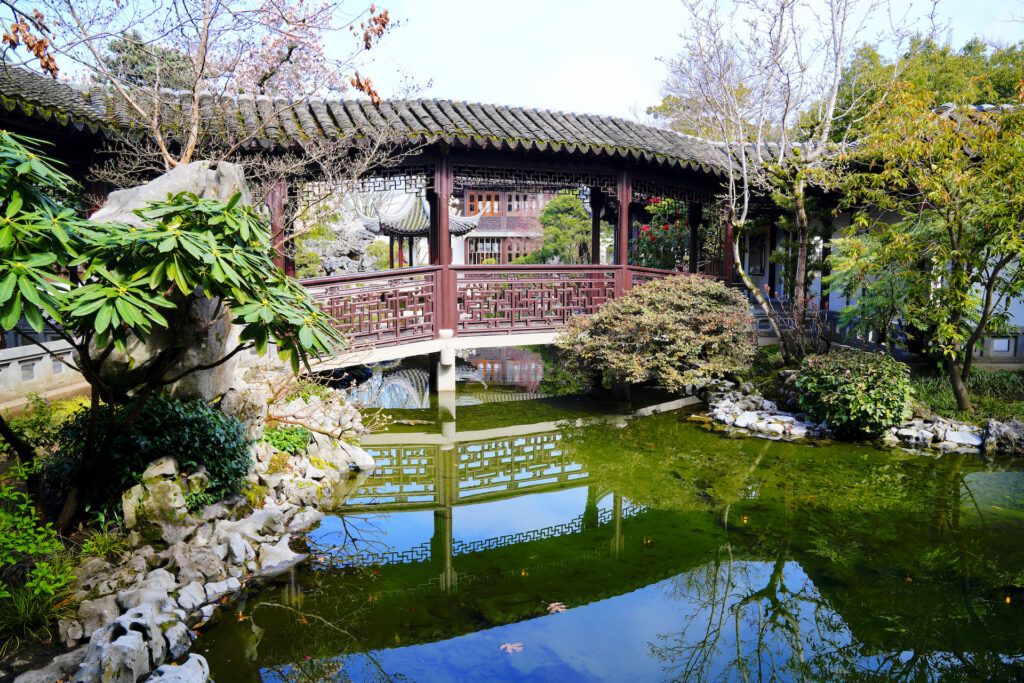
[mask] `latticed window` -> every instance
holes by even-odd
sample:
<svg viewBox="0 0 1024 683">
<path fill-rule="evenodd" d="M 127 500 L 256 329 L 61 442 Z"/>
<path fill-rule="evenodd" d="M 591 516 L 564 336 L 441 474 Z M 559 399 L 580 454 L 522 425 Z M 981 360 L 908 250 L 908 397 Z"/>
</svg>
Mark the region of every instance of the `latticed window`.
<svg viewBox="0 0 1024 683">
<path fill-rule="evenodd" d="M 501 244 L 502 239 L 498 237 L 488 238 L 468 238 L 467 243 L 468 252 L 467 255 L 467 262 L 471 265 L 479 265 L 489 260 L 497 264 L 502 263 Z"/>
<path fill-rule="evenodd" d="M 507 240 L 507 262 L 512 263 L 516 259 L 527 255 L 540 248 L 541 245 L 539 240 L 520 238 L 516 238 Z"/>
<path fill-rule="evenodd" d="M 470 216 L 481 212 L 486 216 L 497 216 L 501 215 L 501 192 L 486 192 L 472 191 L 467 193 L 468 212 Z"/>
<path fill-rule="evenodd" d="M 538 215 L 543 208 L 544 203 L 541 195 L 535 193 L 513 192 L 506 192 L 506 214 L 511 215 Z"/>
</svg>

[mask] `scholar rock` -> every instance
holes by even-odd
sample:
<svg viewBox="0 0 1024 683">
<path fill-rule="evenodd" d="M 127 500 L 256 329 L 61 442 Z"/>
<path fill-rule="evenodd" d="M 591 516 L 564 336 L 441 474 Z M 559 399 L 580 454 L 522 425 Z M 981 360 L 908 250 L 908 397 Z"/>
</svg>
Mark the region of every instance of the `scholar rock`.
<svg viewBox="0 0 1024 683">
<path fill-rule="evenodd" d="M 192 653 L 185 662 L 177 666 L 161 665 L 147 681 L 147 683 L 204 683 L 209 680 L 209 666 L 206 660 L 200 655 Z"/>
<path fill-rule="evenodd" d="M 259 575 L 266 578 L 270 578 L 281 574 L 291 569 L 305 559 L 307 555 L 293 552 L 288 546 L 291 535 L 286 533 L 279 542 L 273 545 L 266 543 L 260 545 L 258 553 L 259 563 Z"/>
<path fill-rule="evenodd" d="M 169 659 L 174 660 L 178 659 L 188 652 L 192 642 L 193 633 L 182 621 L 177 621 L 163 633 L 167 644 L 167 650 L 169 654 Z"/>
<path fill-rule="evenodd" d="M 181 589 L 178 594 L 177 599 L 178 604 L 187 612 L 191 612 L 198 608 L 205 603 L 206 597 L 205 591 L 202 584 L 196 581 L 192 581 Z"/>
<path fill-rule="evenodd" d="M 111 622 L 119 616 L 121 612 L 116 599 L 112 594 L 98 599 L 83 601 L 79 607 L 78 617 L 85 636 L 91 636 L 95 630 Z"/>
</svg>

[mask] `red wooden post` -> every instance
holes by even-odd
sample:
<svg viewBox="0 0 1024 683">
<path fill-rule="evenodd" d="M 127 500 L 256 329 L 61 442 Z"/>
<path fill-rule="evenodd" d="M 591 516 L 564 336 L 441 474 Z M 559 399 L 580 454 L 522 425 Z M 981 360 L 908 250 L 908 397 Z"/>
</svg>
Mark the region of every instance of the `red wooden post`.
<svg viewBox="0 0 1024 683">
<path fill-rule="evenodd" d="M 628 264 L 628 245 L 630 224 L 629 215 L 629 209 L 632 199 L 631 180 L 627 171 L 620 171 L 617 187 L 618 213 L 615 248 L 615 265 L 624 266 Z"/>
<path fill-rule="evenodd" d="M 281 179 L 269 190 L 264 200 L 270 211 L 273 254 L 273 261 L 281 270 L 287 272 L 288 260 L 285 255 L 288 247 L 285 243 L 286 237 L 284 233 L 284 205 L 287 194 L 287 184 Z"/>
<path fill-rule="evenodd" d="M 690 273 L 697 273 L 699 266 L 699 229 L 703 221 L 703 204 L 698 202 L 688 202 L 687 209 L 687 221 L 689 225 L 689 258 L 688 269 Z"/>
<path fill-rule="evenodd" d="M 615 247 L 614 251 L 616 268 L 615 277 L 615 296 L 620 296 L 629 290 L 628 255 L 628 245 L 630 224 L 629 209 L 632 199 L 631 180 L 627 171 L 623 170 L 620 173 L 617 185 L 618 214 L 615 237 Z"/>
<path fill-rule="evenodd" d="M 405 267 L 404 248 L 404 237 L 400 235 L 398 238 L 398 267 L 401 268 Z"/>
<path fill-rule="evenodd" d="M 451 269 L 452 255 L 449 221 L 449 204 L 453 189 L 454 181 L 452 165 L 446 149 L 442 149 L 436 163 L 434 177 L 434 191 L 436 195 L 436 209 L 431 216 L 431 236 L 435 239 L 436 248 L 431 250 L 436 259 L 435 265 L 442 266 L 437 285 L 435 312 L 439 317 L 440 324 L 438 329 L 455 330 L 458 319 L 456 295 L 455 274 Z"/>
<path fill-rule="evenodd" d="M 590 188 L 590 204 L 592 216 L 591 241 L 591 263 L 598 266 L 601 262 L 600 218 L 603 205 L 603 196 L 600 187 L 594 186 Z"/>
</svg>

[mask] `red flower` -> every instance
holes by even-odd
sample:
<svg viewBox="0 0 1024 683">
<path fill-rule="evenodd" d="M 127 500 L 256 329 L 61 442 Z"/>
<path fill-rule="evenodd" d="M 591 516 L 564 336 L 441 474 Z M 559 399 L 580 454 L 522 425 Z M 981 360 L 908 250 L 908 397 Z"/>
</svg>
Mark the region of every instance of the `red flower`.
<svg viewBox="0 0 1024 683">
<path fill-rule="evenodd" d="M 669 229 L 669 224 L 665 224 L 663 227 L 664 231 L 665 230 Z"/>
<path fill-rule="evenodd" d="M 649 225 L 643 225 L 641 228 L 641 230 L 645 232 L 649 230 Z"/>
<path fill-rule="evenodd" d="M 651 241 L 655 240 L 655 235 L 653 234 L 649 236 Z"/>
<path fill-rule="evenodd" d="M 655 202 L 654 198 L 650 198 L 649 201 L 650 204 L 656 203 Z"/>
</svg>

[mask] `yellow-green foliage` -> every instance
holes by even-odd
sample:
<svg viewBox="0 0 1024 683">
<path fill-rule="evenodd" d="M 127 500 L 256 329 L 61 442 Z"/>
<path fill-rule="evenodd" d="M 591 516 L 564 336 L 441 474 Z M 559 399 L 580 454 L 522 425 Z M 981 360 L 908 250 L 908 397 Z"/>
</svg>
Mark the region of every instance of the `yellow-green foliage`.
<svg viewBox="0 0 1024 683">
<path fill-rule="evenodd" d="M 630 383 L 652 379 L 670 391 L 681 391 L 685 385 L 709 378 L 739 373 L 749 367 L 755 349 L 749 306 L 742 294 L 727 288 L 720 282 L 699 276 L 679 275 L 646 283 L 631 290 L 627 295 L 604 304 L 595 314 L 573 318 L 559 337 L 557 344 L 568 368 L 580 373 L 608 372 Z"/>
</svg>

